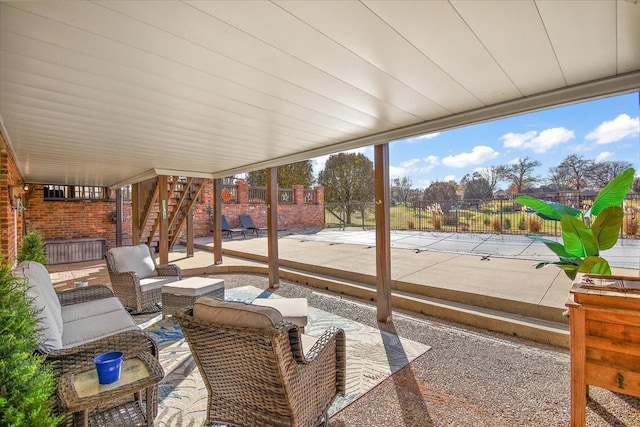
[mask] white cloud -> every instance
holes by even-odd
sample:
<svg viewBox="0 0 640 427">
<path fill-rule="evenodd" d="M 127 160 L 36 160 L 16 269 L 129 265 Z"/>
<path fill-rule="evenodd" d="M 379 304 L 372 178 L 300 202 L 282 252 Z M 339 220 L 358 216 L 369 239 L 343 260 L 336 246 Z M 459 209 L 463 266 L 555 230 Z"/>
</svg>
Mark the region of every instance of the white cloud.
<svg viewBox="0 0 640 427">
<path fill-rule="evenodd" d="M 471 152 L 462 153 L 448 156 L 442 159 L 442 164 L 451 167 L 461 168 L 466 166 L 480 164 L 493 159 L 499 156 L 499 153 L 492 148 L 487 146 L 474 146 Z"/>
<path fill-rule="evenodd" d="M 606 160 L 614 156 L 614 154 L 613 152 L 605 151 L 600 153 L 596 156 L 595 161 L 596 163 L 605 161 Z"/>
<path fill-rule="evenodd" d="M 436 132 L 434 133 L 433 133 L 406 138 L 404 141 L 408 143 L 418 143 L 418 142 L 426 140 L 435 138 L 440 135 L 440 132 Z"/>
<path fill-rule="evenodd" d="M 424 189 L 430 186 L 432 182 L 430 179 L 419 179 L 418 181 L 413 184 L 415 184 L 414 187 Z"/>
<path fill-rule="evenodd" d="M 508 162 L 509 165 L 514 165 L 519 163 L 521 159 L 520 157 L 517 157 L 513 159 Z"/>
<path fill-rule="evenodd" d="M 622 140 L 623 139 L 640 135 L 640 121 L 638 117 L 632 118 L 626 114 L 621 114 L 615 118 L 615 119 L 601 123 L 597 128 L 588 134 L 585 138 L 587 140 L 592 140 L 599 144 L 607 144 Z"/>
<path fill-rule="evenodd" d="M 419 165 L 423 160 L 418 158 L 414 158 L 403 162 L 398 166 L 390 165 L 389 169 L 389 173 L 391 178 L 397 177 L 408 176 L 412 175 L 416 173 L 422 173 L 427 172 L 433 168 L 433 166 L 421 167 Z"/>
<path fill-rule="evenodd" d="M 438 156 L 430 155 L 423 159 L 427 164 L 435 166 L 440 164 L 440 161 Z"/>
<path fill-rule="evenodd" d="M 456 176 L 454 175 L 448 175 L 443 178 L 443 182 L 456 181 Z"/>
<path fill-rule="evenodd" d="M 556 146 L 566 142 L 574 138 L 576 134 L 571 130 L 562 127 L 554 128 L 546 129 L 540 132 L 532 131 L 520 134 L 516 133 L 508 133 L 499 138 L 503 141 L 503 147 L 508 148 L 529 149 L 537 153 L 543 153 Z"/>
</svg>

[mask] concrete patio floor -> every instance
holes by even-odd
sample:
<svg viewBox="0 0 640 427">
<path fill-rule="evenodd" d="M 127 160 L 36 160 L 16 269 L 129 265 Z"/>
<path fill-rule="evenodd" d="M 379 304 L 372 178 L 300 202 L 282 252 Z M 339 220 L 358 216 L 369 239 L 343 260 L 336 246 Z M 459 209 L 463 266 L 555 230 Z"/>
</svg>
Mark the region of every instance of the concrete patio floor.
<svg viewBox="0 0 640 427">
<path fill-rule="evenodd" d="M 306 297 L 312 306 L 432 347 L 431 349 L 331 418 L 331 427 L 383 425 L 415 426 L 569 426 L 570 395 L 569 354 L 567 349 L 486 330 L 396 308 L 392 324 L 384 325 L 376 321 L 374 303 L 295 283 L 282 279 L 276 294 L 286 297 Z M 395 235 L 392 245 L 392 275 L 395 280 L 405 280 L 426 286 L 445 287 L 471 293 L 497 295 L 507 301 L 522 301 L 563 311 L 571 282 L 556 268 L 534 270 L 531 263 L 545 257 L 544 248 L 538 249 L 516 239 L 500 245 L 493 239 L 476 240 L 476 246 L 468 239 L 460 247 L 457 240 L 432 238 L 439 248 L 427 243 L 429 237 Z M 278 243 L 281 265 L 287 261 L 359 272 L 364 275 L 375 275 L 375 254 L 369 232 L 327 230 L 323 232 L 282 233 Z M 187 273 L 213 269 L 226 274 L 235 269 L 264 271 L 265 264 L 254 259 L 266 255 L 266 237 L 223 240 L 223 250 L 228 253 L 244 252 L 248 258 L 225 255 L 221 265 L 213 266 L 213 256 L 208 250 L 197 250 L 192 258 L 186 256 L 184 247 L 178 245 L 170 254 L 170 261 L 178 264 Z M 587 411 L 588 426 L 640 426 L 640 400 L 592 386 Z M 109 282 L 103 261 L 48 267 L 58 288 L 68 287 L 76 280 L 89 280 L 91 284 Z M 626 241 L 615 257 L 631 268 L 639 259 L 637 242 Z M 614 267 L 614 273 L 638 275 L 638 269 Z M 253 284 L 258 280 L 266 290 L 268 283 L 266 275 L 250 275 Z M 197 240 L 198 246 L 209 246 L 211 238 Z M 243 282 L 242 275 L 234 275 L 236 281 Z"/>
<path fill-rule="evenodd" d="M 395 335 L 428 345 L 431 349 L 331 417 L 330 427 L 362 427 L 375 425 L 414 426 L 569 426 L 570 397 L 569 358 L 568 350 L 401 310 L 394 310 L 393 323 L 385 325 L 377 322 L 373 303 L 328 292 L 283 280 L 275 293 L 283 297 L 303 297 L 308 299 L 309 305 Z M 587 426 L 640 426 L 640 400 L 592 386 L 587 411 Z M 91 262 L 50 267 L 54 280 L 61 286 L 63 276 L 86 279 L 93 283 L 105 282 L 106 267 L 102 261 Z M 266 289 L 269 281 L 265 275 L 223 274 L 229 286 L 252 285 Z M 185 258 L 181 252 L 172 252 L 172 258 L 185 267 L 199 260 L 210 259 L 211 254 L 198 250 L 194 258 Z M 252 263 L 242 260 L 233 260 L 237 263 Z M 164 425 L 157 419 L 157 425 Z"/>
</svg>

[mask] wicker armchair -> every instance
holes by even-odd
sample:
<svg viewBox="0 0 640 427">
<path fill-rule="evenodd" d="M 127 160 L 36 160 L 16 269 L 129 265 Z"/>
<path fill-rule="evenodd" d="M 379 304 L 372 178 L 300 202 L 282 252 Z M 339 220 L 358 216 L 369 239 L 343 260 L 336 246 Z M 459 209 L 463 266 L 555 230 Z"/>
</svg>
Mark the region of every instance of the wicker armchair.
<svg viewBox="0 0 640 427">
<path fill-rule="evenodd" d="M 104 255 L 114 294 L 120 299 L 124 306 L 130 309 L 135 313 L 158 310 L 161 302 L 161 291 L 162 285 L 176 281 L 181 278 L 181 269 L 175 264 L 157 265 L 151 248 L 144 244 L 133 246 L 127 246 L 112 248 Z"/>
<path fill-rule="evenodd" d="M 208 391 L 208 405 L 206 425 L 216 422 L 227 423 L 239 426 L 302 426 L 309 427 L 328 424 L 327 410 L 336 396 L 344 393 L 346 365 L 344 330 L 330 327 L 304 355 L 302 341 L 312 337 L 303 336 L 295 325 L 283 321 L 280 313 L 274 308 L 218 300 L 204 297 L 197 300 L 193 308 L 188 307 L 177 312 L 174 317 L 180 324 Z"/>
</svg>

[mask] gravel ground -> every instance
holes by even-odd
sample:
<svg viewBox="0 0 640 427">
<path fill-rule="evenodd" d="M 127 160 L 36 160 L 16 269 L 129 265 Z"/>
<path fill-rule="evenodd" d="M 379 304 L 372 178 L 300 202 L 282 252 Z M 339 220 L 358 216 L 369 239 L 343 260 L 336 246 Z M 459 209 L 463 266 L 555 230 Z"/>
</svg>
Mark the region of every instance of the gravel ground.
<svg viewBox="0 0 640 427">
<path fill-rule="evenodd" d="M 333 416 L 330 423 L 330 427 L 384 425 L 407 426 L 568 426 L 570 422 L 569 352 L 565 349 L 548 346 L 500 334 L 445 322 L 431 317 L 395 311 L 392 325 L 379 325 L 376 320 L 374 303 L 345 297 L 286 281 L 281 281 L 280 287 L 275 293 L 285 297 L 306 297 L 311 306 L 429 345 L 431 349 L 369 392 Z M 587 426 L 640 426 L 640 399 L 613 393 L 591 386 L 587 415 Z M 264 289 L 268 288 L 268 280 L 266 276 L 230 274 L 218 276 L 225 279 L 225 288 L 249 285 Z"/>
</svg>

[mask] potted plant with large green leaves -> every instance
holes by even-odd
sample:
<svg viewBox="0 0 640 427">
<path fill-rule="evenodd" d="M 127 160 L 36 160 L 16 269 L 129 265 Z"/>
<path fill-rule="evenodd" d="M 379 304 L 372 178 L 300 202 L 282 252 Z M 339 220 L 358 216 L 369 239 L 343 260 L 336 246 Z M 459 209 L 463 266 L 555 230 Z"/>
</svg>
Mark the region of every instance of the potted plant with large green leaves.
<svg viewBox="0 0 640 427">
<path fill-rule="evenodd" d="M 542 268 L 548 265 L 555 265 L 562 269 L 570 279 L 575 280 L 577 273 L 587 273 L 605 275 L 611 275 L 611 269 L 607 260 L 601 256 L 601 251 L 612 248 L 617 242 L 624 219 L 624 212 L 621 206 L 624 199 L 633 183 L 635 170 L 630 167 L 618 175 L 600 190 L 589 210 L 585 213 L 578 209 L 556 202 L 548 202 L 529 196 L 517 196 L 514 201 L 533 210 L 543 219 L 560 221 L 562 233 L 562 243 L 533 234 L 526 236 L 543 243 L 559 257 L 559 261 L 544 261 L 536 264 L 536 268 Z"/>
</svg>

